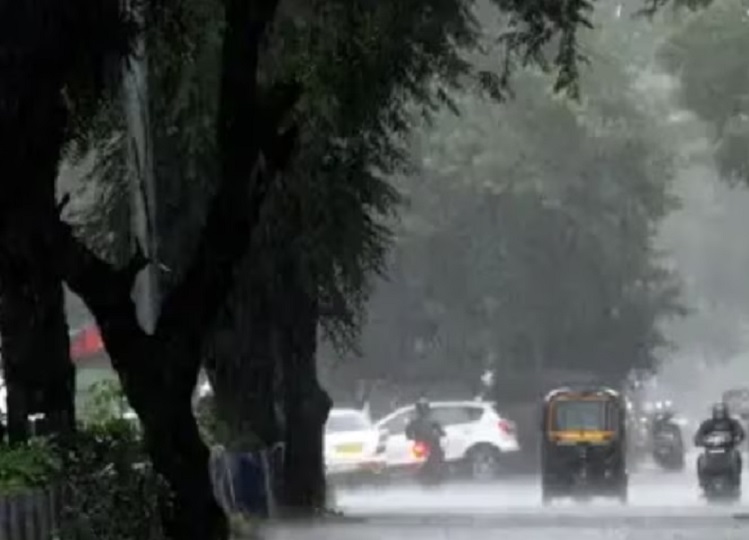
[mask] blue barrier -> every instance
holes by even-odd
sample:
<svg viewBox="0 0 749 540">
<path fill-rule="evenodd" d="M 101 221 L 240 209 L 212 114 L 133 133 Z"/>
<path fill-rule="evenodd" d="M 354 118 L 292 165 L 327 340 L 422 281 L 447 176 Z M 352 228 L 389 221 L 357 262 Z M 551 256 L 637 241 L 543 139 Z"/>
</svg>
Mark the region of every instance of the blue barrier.
<svg viewBox="0 0 749 540">
<path fill-rule="evenodd" d="M 224 510 L 228 512 L 240 512 L 260 517 L 275 517 L 275 494 L 279 492 L 277 482 L 278 460 L 274 459 L 283 454 L 276 448 L 254 452 L 236 452 L 226 451 L 222 446 L 214 446 L 211 452 L 210 472 L 214 488 L 214 494 Z"/>
<path fill-rule="evenodd" d="M 241 512 L 268 518 L 270 516 L 271 500 L 272 494 L 268 493 L 266 477 L 266 471 L 261 454 L 243 453 L 231 453 L 232 481 L 236 508 Z"/>
</svg>

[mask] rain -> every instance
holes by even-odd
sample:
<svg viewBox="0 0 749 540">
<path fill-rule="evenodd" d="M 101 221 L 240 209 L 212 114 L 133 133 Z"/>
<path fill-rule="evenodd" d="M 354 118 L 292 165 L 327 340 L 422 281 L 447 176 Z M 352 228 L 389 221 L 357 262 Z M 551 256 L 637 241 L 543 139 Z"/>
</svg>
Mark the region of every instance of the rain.
<svg viewBox="0 0 749 540">
<path fill-rule="evenodd" d="M 749 531 L 749 485 L 744 464 L 749 455 L 749 241 L 749 105 L 747 0 L 568 0 L 562 3 L 515 0 L 65 0 L 0 3 L 0 540 L 153 540 L 544 539 L 681 540 L 746 538 Z"/>
</svg>

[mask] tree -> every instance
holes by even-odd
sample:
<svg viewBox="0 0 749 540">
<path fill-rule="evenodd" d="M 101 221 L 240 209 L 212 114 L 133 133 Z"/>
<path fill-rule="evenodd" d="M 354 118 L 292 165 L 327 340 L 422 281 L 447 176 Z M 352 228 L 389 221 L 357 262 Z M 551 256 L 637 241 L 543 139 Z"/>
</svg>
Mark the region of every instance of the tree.
<svg viewBox="0 0 749 540">
<path fill-rule="evenodd" d="M 38 221 L 45 257 L 34 255 L 33 265 L 51 264 L 83 299 L 95 316 L 126 394 L 144 426 L 148 448 L 157 470 L 167 478 L 175 494 L 174 514 L 167 527 L 174 538 L 211 538 L 225 536 L 224 522 L 210 492 L 206 471 L 207 451 L 200 439 L 189 402 L 201 362 L 206 333 L 230 291 L 234 268 L 248 248 L 252 229 L 258 224 L 274 172 L 287 161 L 296 132 L 292 129 L 278 134 L 278 125 L 296 99 L 297 86 L 292 84 L 261 92 L 257 82 L 260 41 L 275 12 L 277 1 L 225 1 L 215 142 L 217 185 L 191 260 L 165 297 L 155 333 L 149 336 L 138 325 L 130 298 L 133 279 L 146 262 L 138 255 L 120 270 L 102 261 L 72 235 L 71 228 L 57 219 L 50 194 L 67 128 L 87 128 L 91 112 L 100 106 L 101 84 L 72 85 L 68 76 L 81 66 L 75 62 L 85 58 L 82 69 L 96 84 L 106 70 L 110 53 L 120 59 L 127 55 L 128 29 L 118 8 L 89 4 L 41 4 L 47 11 L 34 11 L 38 4 L 21 8 L 3 4 L 4 42 L 22 49 L 24 66 L 35 65 L 47 76 L 41 83 L 18 65 L 2 66 L 16 71 L 2 80 L 17 85 L 3 89 L 6 110 L 0 140 L 8 145 L 13 182 L 6 185 L 8 197 L 2 197 L 3 209 L 18 208 L 27 197 L 39 206 Z M 538 63 L 559 36 L 559 87 L 574 88 L 577 61 L 576 32 L 591 4 L 580 0 L 564 3 L 501 1 L 496 3 L 509 17 L 505 42 L 508 64 L 527 56 Z M 285 357 L 300 362 L 286 364 L 286 381 L 315 370 L 310 363 L 318 305 L 318 277 L 295 259 L 281 261 L 284 275 L 296 297 L 306 296 L 304 324 L 296 327 L 296 320 L 280 319 L 298 339 Z M 413 21 L 451 36 L 470 18 L 469 2 L 435 2 L 413 10 Z M 304 392 L 292 392 L 286 409 L 301 415 Z M 506 80 L 482 72 L 481 80 L 494 91 L 501 91 Z M 179 7 L 159 3 L 151 14 L 172 22 L 169 11 Z M 298 205 L 291 221 L 291 234 L 299 233 L 303 215 Z M 306 440 L 320 436 L 320 406 Z M 384 10 L 397 23 L 405 13 L 393 4 Z M 420 88 L 404 73 L 405 89 L 418 92 Z M 19 136 L 32 127 L 34 136 L 45 134 L 36 145 L 29 144 L 33 135 Z M 416 72 L 416 81 L 424 82 L 432 72 Z M 47 193 L 43 199 L 31 196 L 36 188 Z M 23 222 L 4 213 L 4 217 L 15 226 Z M 424 17 L 430 7 L 439 17 Z M 283 301 L 286 315 L 292 302 Z M 39 28 L 53 20 L 52 28 Z M 63 102 L 63 89 L 71 100 Z M 70 121 L 85 118 L 81 125 Z"/>
<path fill-rule="evenodd" d="M 407 128 L 406 103 L 411 98 L 427 109 L 435 108 L 444 91 L 429 84 L 435 74 L 451 85 L 472 71 L 454 46 L 475 46 L 477 35 L 470 2 L 427 2 L 410 5 L 329 2 L 303 7 L 291 3 L 279 20 L 273 65 L 268 74 L 301 79 L 307 91 L 300 114 L 308 128 L 291 184 L 297 188 L 279 194 L 266 222 L 249 258 L 254 267 L 244 266 L 247 283 L 242 285 L 222 326 L 230 328 L 209 354 L 208 364 L 217 390 L 219 406 L 240 433 L 251 429 L 266 445 L 277 437 L 273 396 L 279 371 L 283 374 L 288 476 L 295 479 L 292 506 L 320 506 L 322 477 L 321 435 L 328 401 L 316 382 L 314 359 L 318 321 L 328 321 L 327 328 L 349 334 L 356 328 L 370 273 L 379 269 L 387 235 L 377 220 L 396 197 L 378 175 L 403 164 L 396 137 Z M 188 30 L 188 54 L 185 58 L 183 42 L 169 43 L 170 25 L 161 25 L 152 36 L 156 87 L 153 105 L 160 118 L 154 134 L 161 191 L 159 198 L 189 211 L 158 212 L 172 223 L 160 223 L 161 244 L 172 247 L 160 255 L 179 280 L 185 249 L 201 216 L 196 203 L 212 186 L 219 165 L 210 135 L 212 110 L 210 104 L 216 74 L 211 62 L 215 49 L 218 19 L 210 14 L 211 3 L 189 3 L 179 19 Z M 485 73 L 475 73 L 484 85 L 499 91 L 504 82 Z M 530 31 L 518 28 L 508 54 L 521 47 Z M 533 14 L 520 12 L 511 24 L 519 26 Z M 546 23 L 553 28 L 562 21 L 553 13 Z M 261 385 L 257 393 L 245 391 L 253 380 Z M 347 66 L 361 66 L 353 73 Z"/>
<path fill-rule="evenodd" d="M 660 52 L 662 63 L 667 71 L 677 76 L 681 83 L 681 95 L 684 105 L 710 126 L 715 147 L 715 158 L 720 172 L 728 181 L 746 182 L 749 177 L 749 166 L 744 149 L 749 139 L 747 97 L 749 82 L 743 54 L 749 44 L 749 35 L 746 30 L 746 4 L 738 0 L 716 3 L 687 17 L 665 41 Z"/>
<path fill-rule="evenodd" d="M 131 26 L 116 2 L 92 2 L 82 0 L 73 2 L 0 3 L 0 50 L 2 54 L 0 65 L 0 139 L 4 168 L 0 199 L 3 222 L 0 234 L 2 301 L 0 309 L 0 331 L 3 341 L 4 371 L 8 384 L 10 440 L 23 440 L 26 436 L 27 414 L 35 411 L 44 412 L 55 432 L 70 432 L 74 422 L 74 373 L 69 357 L 69 347 L 61 280 L 53 265 L 48 264 L 51 254 L 46 244 L 46 225 L 56 217 L 55 183 L 60 152 L 73 124 L 84 117 L 105 89 L 108 81 L 107 59 L 127 55 Z"/>
<path fill-rule="evenodd" d="M 532 372 L 562 368 L 588 371 L 616 384 L 632 368 L 655 366 L 657 349 L 664 343 L 658 327 L 660 319 L 680 312 L 673 276 L 661 267 L 652 243 L 656 227 L 673 205 L 669 196 L 670 158 L 648 113 L 637 109 L 634 82 L 609 52 L 618 50 L 608 40 L 613 30 L 610 25 L 589 38 L 588 47 L 597 52 L 591 72 L 580 79 L 584 98 L 579 105 L 558 99 L 546 89 L 547 80 L 531 72 L 517 77 L 514 101 L 499 107 L 467 92 L 456 95 L 460 116 L 442 115 L 416 139 L 414 153 L 421 164 L 418 175 L 406 177 L 399 184 L 414 203 L 399 225 L 391 278 L 380 285 L 364 335 L 364 352 L 369 361 L 348 375 L 353 379 L 361 376 L 399 381 L 419 379 L 427 386 L 437 379 L 475 383 L 485 368 L 495 363 L 501 381 L 516 371 L 527 381 Z"/>
<path fill-rule="evenodd" d="M 124 268 L 117 269 L 100 259 L 74 236 L 70 227 L 59 221 L 53 230 L 51 248 L 68 285 L 85 301 L 95 318 L 128 400 L 143 423 L 146 444 L 156 470 L 166 478 L 173 492 L 173 510 L 165 525 L 171 538 L 226 538 L 226 522 L 213 497 L 208 470 L 208 451 L 200 438 L 190 402 L 201 364 L 203 338 L 230 290 L 234 267 L 246 251 L 251 230 L 257 223 L 269 184 L 288 157 L 295 130 L 276 131 L 297 96 L 297 85 L 283 85 L 260 90 L 257 79 L 261 40 L 274 14 L 276 2 L 228 2 L 224 6 L 225 27 L 221 57 L 221 77 L 216 139 L 216 148 L 220 154 L 219 183 L 209 209 L 193 258 L 177 284 L 166 294 L 154 335 L 146 334 L 138 324 L 130 294 L 134 278 L 147 262 L 139 252 Z"/>
</svg>

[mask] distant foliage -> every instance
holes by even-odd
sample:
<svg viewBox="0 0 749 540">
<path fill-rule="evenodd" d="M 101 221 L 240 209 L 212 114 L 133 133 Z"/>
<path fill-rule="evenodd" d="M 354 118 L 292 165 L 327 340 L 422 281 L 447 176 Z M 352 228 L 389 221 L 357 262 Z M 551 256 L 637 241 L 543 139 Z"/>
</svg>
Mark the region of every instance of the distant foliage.
<svg viewBox="0 0 749 540">
<path fill-rule="evenodd" d="M 553 92 L 553 81 L 532 69 L 516 76 L 516 99 L 500 107 L 469 91 L 452 95 L 461 115 L 442 114 L 414 140 L 413 152 L 421 164 L 415 174 L 405 176 L 397 183 L 412 202 L 399 225 L 389 280 L 383 282 L 374 297 L 362 347 L 369 362 L 351 367 L 352 377 L 399 381 L 476 380 L 487 366 L 494 366 L 502 381 L 514 376 L 529 380 L 531 374 L 552 369 L 570 369 L 591 372 L 614 381 L 621 380 L 630 368 L 653 368 L 666 344 L 659 326 L 663 319 L 683 313 L 679 300 L 679 281 L 662 264 L 652 242 L 661 219 L 675 206 L 669 193 L 673 155 L 649 110 L 638 96 L 617 39 L 610 40 L 611 28 L 586 37 L 587 48 L 596 51 L 596 62 L 580 82 L 584 98 L 577 102 L 562 99 Z"/>
<path fill-rule="evenodd" d="M 749 141 L 749 79 L 746 68 L 746 52 L 749 48 L 747 3 L 742 0 L 724 0 L 685 18 L 663 45 L 660 54 L 663 66 L 681 81 L 681 97 L 685 106 L 710 126 L 714 141 L 716 162 L 723 177 L 732 182 L 749 183 L 749 155 L 745 150 Z"/>
</svg>

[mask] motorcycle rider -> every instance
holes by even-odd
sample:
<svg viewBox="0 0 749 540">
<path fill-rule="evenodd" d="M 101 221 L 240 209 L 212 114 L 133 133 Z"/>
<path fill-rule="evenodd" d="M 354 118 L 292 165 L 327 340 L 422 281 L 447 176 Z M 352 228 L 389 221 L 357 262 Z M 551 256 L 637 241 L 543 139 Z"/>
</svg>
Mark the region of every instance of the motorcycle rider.
<svg viewBox="0 0 749 540">
<path fill-rule="evenodd" d="M 683 465 L 684 451 L 684 445 L 682 431 L 680 427 L 675 420 L 675 414 L 670 403 L 666 401 L 653 416 L 650 431 L 650 439 L 652 446 L 653 456 L 657 463 L 673 468 L 678 466 L 679 468 Z"/>
<path fill-rule="evenodd" d="M 675 413 L 670 403 L 665 403 L 655 414 L 652 421 L 651 432 L 654 437 L 661 433 L 668 432 L 678 433 L 679 440 L 681 437 L 681 430 L 675 420 Z"/>
<path fill-rule="evenodd" d="M 424 444 L 428 449 L 427 464 L 436 465 L 441 465 L 444 461 L 444 454 L 441 443 L 441 439 L 445 436 L 445 432 L 441 425 L 433 418 L 429 401 L 425 398 L 420 398 L 415 405 L 415 416 L 406 427 L 406 437 L 410 440 Z"/>
<path fill-rule="evenodd" d="M 745 438 L 745 431 L 739 422 L 730 416 L 730 412 L 726 404 L 721 402 L 714 405 L 712 409 L 712 417 L 704 421 L 700 426 L 694 438 L 695 446 L 702 446 L 706 437 L 712 433 L 719 432 L 727 432 L 731 434 L 734 446 L 734 448 L 742 443 Z M 700 485 L 704 488 L 705 480 L 703 472 L 704 466 L 704 455 L 701 455 L 698 460 L 698 473 Z M 742 468 L 742 460 L 739 452 L 734 452 L 737 470 L 736 482 L 740 483 Z"/>
</svg>

